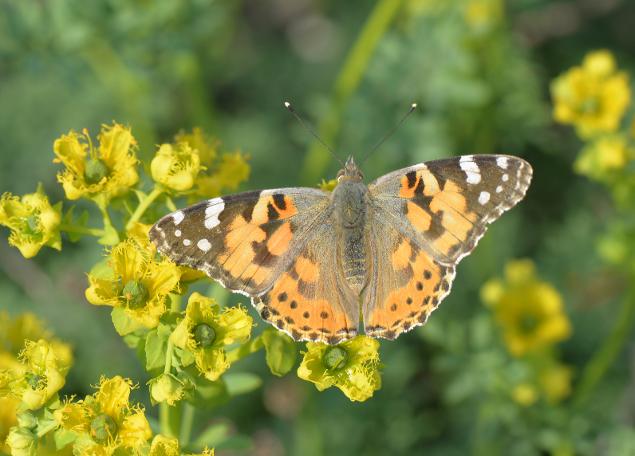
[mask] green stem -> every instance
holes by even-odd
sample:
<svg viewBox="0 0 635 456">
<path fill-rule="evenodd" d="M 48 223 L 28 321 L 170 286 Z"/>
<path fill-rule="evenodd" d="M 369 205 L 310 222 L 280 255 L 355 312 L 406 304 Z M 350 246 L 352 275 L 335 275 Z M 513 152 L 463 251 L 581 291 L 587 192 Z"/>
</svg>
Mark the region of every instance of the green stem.
<svg viewBox="0 0 635 456">
<path fill-rule="evenodd" d="M 195 409 L 192 405 L 188 403 L 184 403 L 183 407 L 179 440 L 180 447 L 185 448 L 189 444 L 191 436 L 193 425 L 195 413 Z"/>
<path fill-rule="evenodd" d="M 264 343 L 260 335 L 252 340 L 248 343 L 241 346 L 227 353 L 227 361 L 231 364 L 249 355 L 258 351 L 264 347 Z"/>
<path fill-rule="evenodd" d="M 98 207 L 103 219 L 104 228 L 103 226 L 104 236 L 110 236 L 109 241 L 104 241 L 100 240 L 100 242 L 105 243 L 112 245 L 119 243 L 119 235 L 116 229 L 113 224 L 107 209 L 108 204 L 106 200 L 104 194 L 99 195 L 93 200 Z"/>
<path fill-rule="evenodd" d="M 126 225 L 126 230 L 130 230 L 135 223 L 138 222 L 150 205 L 164 192 L 163 188 L 157 185 L 153 189 L 139 204 L 129 220 Z"/>
<path fill-rule="evenodd" d="M 631 332 L 635 319 L 635 294 L 630 294 L 624 301 L 615 321 L 615 324 L 611 332 L 602 345 L 585 367 L 573 398 L 575 406 L 582 406 L 590 396 L 592 392 L 607 372 L 622 350 Z"/>
<path fill-rule="evenodd" d="M 63 232 L 82 234 L 89 235 L 97 237 L 101 237 L 106 233 L 103 229 L 83 227 L 84 226 L 78 226 L 67 224 L 60 224 L 59 227 L 60 231 L 65 231 Z"/>
<path fill-rule="evenodd" d="M 344 64 L 336 80 L 331 97 L 329 110 L 318 128 L 319 136 L 328 144 L 333 145 L 340 128 L 342 112 L 353 94 L 357 89 L 370 61 L 371 57 L 402 4 L 402 0 L 379 0 L 370 14 L 360 34 L 347 56 Z M 306 183 L 317 182 L 322 177 L 329 162 L 329 155 L 325 153 L 323 146 L 317 140 L 312 143 L 306 156 L 301 175 Z"/>
<path fill-rule="evenodd" d="M 159 416 L 160 432 L 162 435 L 175 438 L 179 436 L 180 425 L 182 413 L 182 407 L 180 402 L 174 406 L 170 406 L 165 402 L 161 402 L 159 409 Z"/>
</svg>

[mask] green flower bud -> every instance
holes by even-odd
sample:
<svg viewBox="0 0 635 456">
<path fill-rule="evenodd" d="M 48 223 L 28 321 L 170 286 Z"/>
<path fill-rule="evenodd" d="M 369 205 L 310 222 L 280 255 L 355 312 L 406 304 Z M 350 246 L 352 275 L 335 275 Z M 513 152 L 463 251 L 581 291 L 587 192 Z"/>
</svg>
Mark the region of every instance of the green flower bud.
<svg viewBox="0 0 635 456">
<path fill-rule="evenodd" d="M 85 179 L 88 184 L 95 184 L 100 182 L 104 178 L 108 176 L 109 170 L 105 163 L 101 160 L 96 158 L 91 158 L 86 164 L 84 174 Z"/>
<path fill-rule="evenodd" d="M 17 427 L 13 427 L 10 432 L 6 440 L 6 444 L 11 448 L 11 454 L 21 456 L 36 456 L 36 436 L 34 433 L 27 429 Z"/>
<path fill-rule="evenodd" d="M 211 346 L 214 342 L 216 338 L 216 333 L 213 327 L 207 324 L 203 323 L 196 326 L 193 331 L 194 338 L 196 342 L 198 347 L 207 348 Z"/>
<path fill-rule="evenodd" d="M 145 303 L 149 295 L 147 288 L 140 282 L 136 280 L 129 280 L 125 285 L 122 291 L 122 296 L 127 302 L 129 307 L 133 309 L 137 309 L 142 307 Z"/>
<path fill-rule="evenodd" d="M 113 419 L 113 418 L 106 414 L 100 414 L 91 421 L 91 435 L 97 443 L 102 443 L 107 442 L 110 436 L 116 435 L 117 431 L 117 425 Z"/>
<path fill-rule="evenodd" d="M 346 365 L 348 358 L 348 352 L 344 348 L 337 346 L 329 347 L 325 352 L 323 358 L 323 362 L 325 366 L 329 369 L 334 369 L 338 370 L 342 368 Z"/>
<path fill-rule="evenodd" d="M 37 418 L 31 413 L 27 411 L 27 412 L 20 413 L 17 417 L 18 425 L 19 427 L 24 429 L 33 430 L 37 427 L 38 423 Z"/>
</svg>

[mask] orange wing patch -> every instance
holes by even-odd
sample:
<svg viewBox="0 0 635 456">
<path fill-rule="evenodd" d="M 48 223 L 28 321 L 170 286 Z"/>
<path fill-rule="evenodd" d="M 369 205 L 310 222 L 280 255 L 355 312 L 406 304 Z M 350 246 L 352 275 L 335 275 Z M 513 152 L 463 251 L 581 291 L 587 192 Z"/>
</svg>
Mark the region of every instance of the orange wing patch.
<svg viewBox="0 0 635 456">
<path fill-rule="evenodd" d="M 366 309 L 364 317 L 365 333 L 373 337 L 379 337 L 393 339 L 414 327 L 425 323 L 429 315 L 449 292 L 454 275 L 454 268 L 442 265 L 434 261 L 428 253 L 418 248 L 407 239 L 403 238 L 398 244 L 391 257 L 391 264 L 396 274 L 404 284 L 399 287 L 393 287 L 382 296 L 377 296 L 377 301 Z"/>
<path fill-rule="evenodd" d="M 354 314 L 347 313 L 346 309 L 350 307 L 344 289 L 333 285 L 335 278 L 334 274 L 329 274 L 334 268 L 324 270 L 325 264 L 319 264 L 313 259 L 309 249 L 299 256 L 289 269 L 275 283 L 270 291 L 254 299 L 254 304 L 263 319 L 289 334 L 296 340 L 309 340 L 334 344 L 352 337 L 357 334 L 357 321 Z"/>
</svg>

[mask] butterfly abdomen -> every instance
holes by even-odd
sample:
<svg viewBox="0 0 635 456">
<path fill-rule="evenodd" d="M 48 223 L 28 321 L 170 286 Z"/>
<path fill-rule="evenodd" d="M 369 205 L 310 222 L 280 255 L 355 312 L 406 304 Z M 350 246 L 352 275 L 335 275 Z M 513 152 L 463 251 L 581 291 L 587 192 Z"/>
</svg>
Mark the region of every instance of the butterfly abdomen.
<svg viewBox="0 0 635 456">
<path fill-rule="evenodd" d="M 356 294 L 360 294 L 365 285 L 367 274 L 368 261 L 365 231 L 367 227 L 367 188 L 362 182 L 342 181 L 333 192 L 333 203 L 335 208 L 338 237 L 338 254 L 345 279 L 350 287 Z"/>
</svg>

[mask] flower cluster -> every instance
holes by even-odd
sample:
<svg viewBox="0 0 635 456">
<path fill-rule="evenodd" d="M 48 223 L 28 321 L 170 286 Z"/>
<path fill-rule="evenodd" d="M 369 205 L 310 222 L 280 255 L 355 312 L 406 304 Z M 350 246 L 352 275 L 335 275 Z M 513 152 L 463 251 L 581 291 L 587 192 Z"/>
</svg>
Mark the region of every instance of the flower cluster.
<svg viewBox="0 0 635 456">
<path fill-rule="evenodd" d="M 380 365 L 378 351 L 380 342 L 367 336 L 358 336 L 354 339 L 332 346 L 321 343 L 307 343 L 307 350 L 299 367 L 297 373 L 300 378 L 314 383 L 319 392 L 336 385 L 351 401 L 364 401 L 371 397 L 375 391 L 381 388 L 381 378 L 379 374 Z"/>
<path fill-rule="evenodd" d="M 617 70 L 614 58 L 610 52 L 602 50 L 590 53 L 585 57 L 581 66 L 572 68 L 554 80 L 551 87 L 551 91 L 554 99 L 554 117 L 556 121 L 575 126 L 579 135 L 586 139 L 602 134 L 615 132 L 619 127 L 630 100 L 630 90 L 627 74 Z"/>
<path fill-rule="evenodd" d="M 65 169 L 58 174 L 58 180 L 62 185 L 68 199 L 73 200 L 81 198 L 103 198 L 106 202 L 113 197 L 123 195 L 138 182 L 139 178 L 136 168 L 137 160 L 135 153 L 136 141 L 132 135 L 130 128 L 117 124 L 110 126 L 104 124 L 98 137 L 99 146 L 95 148 L 86 129 L 80 134 L 72 131 L 56 140 L 53 147 L 56 157 L 54 162 L 63 164 Z"/>
<path fill-rule="evenodd" d="M 9 243 L 18 248 L 25 258 L 30 258 L 36 255 L 43 246 L 48 246 L 57 250 L 61 250 L 61 239 L 59 227 L 61 220 L 61 214 L 62 206 L 60 202 L 52 207 L 41 185 L 36 192 L 18 197 L 6 192 L 0 198 L 0 225 L 4 225 L 10 229 Z"/>
<path fill-rule="evenodd" d="M 110 306 L 123 312 L 126 318 L 132 320 L 133 324 L 125 326 L 135 329 L 135 324 L 149 329 L 157 326 L 160 318 L 167 310 L 167 303 L 169 292 L 177 291 L 181 274 L 179 268 L 173 263 L 165 259 L 157 260 L 155 250 L 147 240 L 141 242 L 133 238 L 125 240 L 117 245 L 110 251 L 106 264 L 100 264 L 88 274 L 89 287 L 86 291 L 86 298 L 91 304 Z"/>
<path fill-rule="evenodd" d="M 553 286 L 537 278 L 534 264 L 529 260 L 518 260 L 507 264 L 505 272 L 505 279 L 492 279 L 483 286 L 481 293 L 483 301 L 492 311 L 496 322 L 502 331 L 503 339 L 509 353 L 527 364 L 527 375 L 519 381 L 513 390 L 513 398 L 522 405 L 532 405 L 542 393 L 547 401 L 556 402 L 567 396 L 570 391 L 571 369 L 559 363 L 553 353 L 553 346 L 571 336 L 571 324 L 565 312 L 561 296 Z"/>
</svg>

